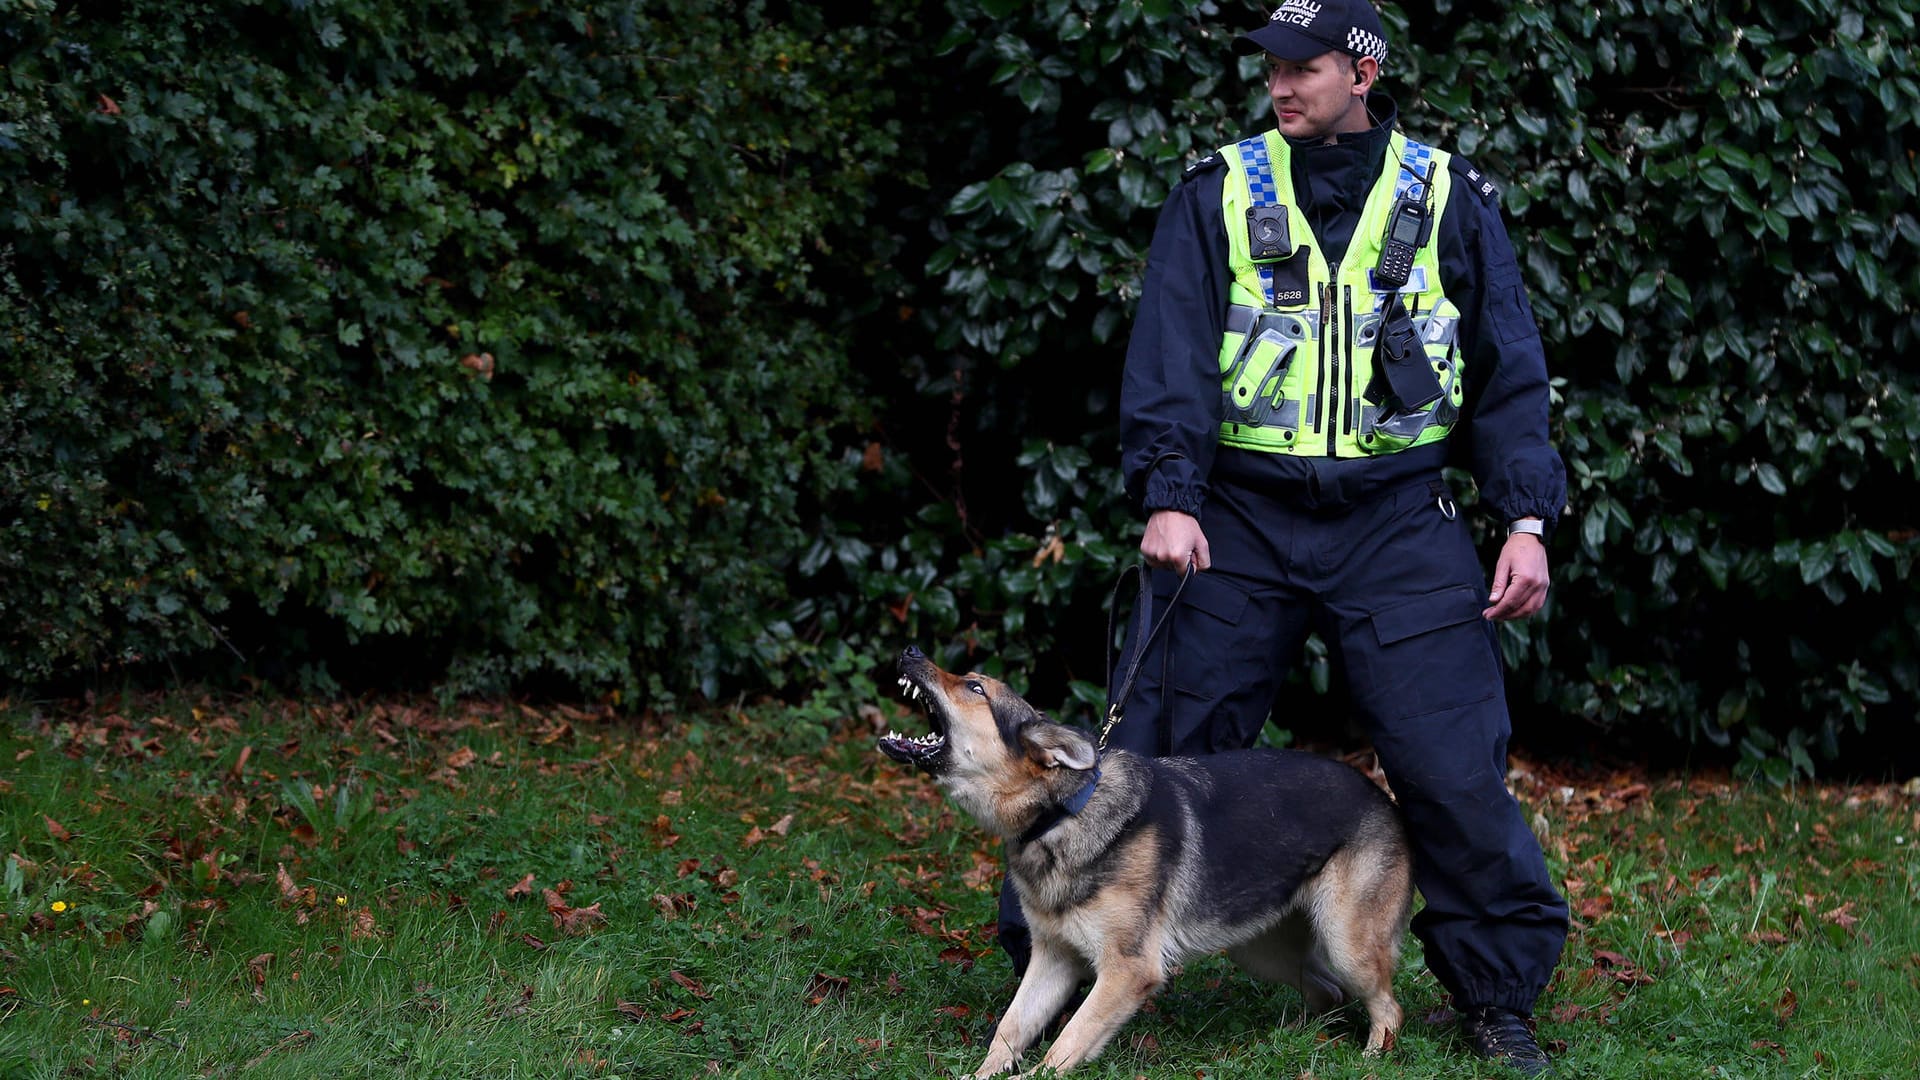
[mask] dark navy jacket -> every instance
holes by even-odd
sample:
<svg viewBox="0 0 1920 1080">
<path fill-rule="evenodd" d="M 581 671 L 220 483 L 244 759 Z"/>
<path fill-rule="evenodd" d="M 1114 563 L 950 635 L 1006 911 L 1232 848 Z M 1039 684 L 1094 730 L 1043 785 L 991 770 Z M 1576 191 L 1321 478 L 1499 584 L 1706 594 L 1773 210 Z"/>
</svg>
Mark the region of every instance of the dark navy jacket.
<svg viewBox="0 0 1920 1080">
<path fill-rule="evenodd" d="M 1462 416 L 1448 440 L 1391 454 L 1337 459 L 1235 449 L 1217 443 L 1223 412 L 1219 362 L 1230 278 L 1221 192 L 1227 171 L 1216 155 L 1191 167 L 1163 205 L 1151 246 L 1143 294 L 1128 349 L 1120 406 L 1124 477 L 1128 496 L 1143 514 L 1168 508 L 1198 515 L 1211 480 L 1224 479 L 1272 492 L 1308 508 L 1342 504 L 1437 474 L 1442 463 L 1466 466 L 1501 523 L 1529 515 L 1553 522 L 1565 502 L 1565 467 L 1548 441 L 1549 391 L 1543 351 L 1493 187 L 1457 154 L 1450 159 L 1455 178 L 1436 239 L 1444 294 L 1460 309 L 1467 386 Z M 1368 101 L 1377 126 L 1327 143 L 1289 142 L 1295 190 L 1305 202 L 1301 209 L 1333 261 L 1344 255 L 1368 192 L 1382 169 L 1397 111 L 1391 100 L 1376 92 Z"/>
</svg>

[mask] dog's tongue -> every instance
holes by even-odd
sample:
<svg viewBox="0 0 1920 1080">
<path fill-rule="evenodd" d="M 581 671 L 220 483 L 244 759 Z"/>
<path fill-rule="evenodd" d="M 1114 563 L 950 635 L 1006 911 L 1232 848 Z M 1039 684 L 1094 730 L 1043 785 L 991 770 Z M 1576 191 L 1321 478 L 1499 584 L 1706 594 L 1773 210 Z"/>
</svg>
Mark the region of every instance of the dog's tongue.
<svg viewBox="0 0 1920 1080">
<path fill-rule="evenodd" d="M 931 764 L 945 750 L 946 740 L 936 731 L 917 738 L 904 736 L 890 730 L 886 736 L 878 740 L 878 748 L 889 757 L 902 763 L 910 764 L 931 772 Z"/>
</svg>

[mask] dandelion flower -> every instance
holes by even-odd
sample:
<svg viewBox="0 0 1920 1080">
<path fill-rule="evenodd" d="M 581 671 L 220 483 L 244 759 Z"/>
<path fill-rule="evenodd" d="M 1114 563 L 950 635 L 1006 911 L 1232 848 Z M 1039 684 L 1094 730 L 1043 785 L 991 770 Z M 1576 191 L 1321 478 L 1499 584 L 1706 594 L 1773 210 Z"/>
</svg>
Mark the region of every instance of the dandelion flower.
<svg viewBox="0 0 1920 1080">
<path fill-rule="evenodd" d="M 348 902 L 347 898 L 343 895 L 337 895 L 335 900 L 336 906 L 345 906 Z"/>
<path fill-rule="evenodd" d="M 54 901 L 51 905 L 51 910 L 56 914 L 65 912 L 69 906 L 63 901 Z"/>
</svg>

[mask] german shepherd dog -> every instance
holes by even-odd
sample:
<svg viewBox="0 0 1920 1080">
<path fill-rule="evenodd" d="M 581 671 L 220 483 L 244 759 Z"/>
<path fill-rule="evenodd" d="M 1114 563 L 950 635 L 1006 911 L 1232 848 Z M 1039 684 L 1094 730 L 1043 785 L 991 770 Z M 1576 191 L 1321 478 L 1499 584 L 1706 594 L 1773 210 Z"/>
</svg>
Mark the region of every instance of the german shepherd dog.
<svg viewBox="0 0 1920 1080">
<path fill-rule="evenodd" d="M 1397 810 L 1383 792 L 1356 770 L 1336 761 L 1301 751 L 1249 750 L 1192 758 L 1147 758 L 1116 748 L 1101 754 L 1085 731 L 1051 722 L 1003 683 L 981 674 L 949 674 L 912 646 L 897 660 L 902 693 L 925 708 L 933 732 L 917 738 L 888 733 L 878 749 L 929 774 L 951 800 L 1004 842 L 1006 868 L 1030 923 L 1031 961 L 974 1077 L 989 1077 L 1012 1069 L 1089 975 L 1092 986 L 1040 1064 L 1063 1072 L 1095 1056 L 1184 960 L 1222 950 L 1245 971 L 1296 986 L 1316 1015 L 1356 997 L 1365 1003 L 1370 1022 L 1367 1055 L 1391 1049 L 1403 1014 L 1390 989 L 1412 896 L 1409 850 Z"/>
</svg>

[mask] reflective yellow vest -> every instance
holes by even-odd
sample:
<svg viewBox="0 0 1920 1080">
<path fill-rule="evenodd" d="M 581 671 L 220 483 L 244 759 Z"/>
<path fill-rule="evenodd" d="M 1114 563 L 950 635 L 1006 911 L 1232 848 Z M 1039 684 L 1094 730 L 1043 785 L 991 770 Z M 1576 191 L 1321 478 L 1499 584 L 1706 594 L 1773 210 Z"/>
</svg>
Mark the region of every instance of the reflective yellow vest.
<svg viewBox="0 0 1920 1080">
<path fill-rule="evenodd" d="M 1455 346 L 1460 312 L 1441 292 L 1437 238 L 1451 188 L 1447 154 L 1414 143 L 1396 131 L 1341 263 L 1330 267 L 1293 190 L 1288 145 L 1276 130 L 1220 150 L 1229 170 L 1222 190 L 1232 278 L 1226 333 L 1219 353 L 1226 409 L 1220 436 L 1223 445 L 1266 452 L 1342 456 L 1385 453 L 1445 439 L 1458 417 L 1463 397 L 1460 350 Z M 1419 413 L 1399 417 L 1391 432 L 1379 430 L 1380 406 L 1365 399 L 1375 373 L 1374 355 L 1385 294 L 1374 292 L 1372 279 L 1397 187 L 1432 176 L 1432 222 L 1401 294 L 1442 390 L 1440 398 Z M 1251 206 L 1283 205 L 1295 255 L 1272 269 L 1251 262 L 1246 213 Z"/>
</svg>

